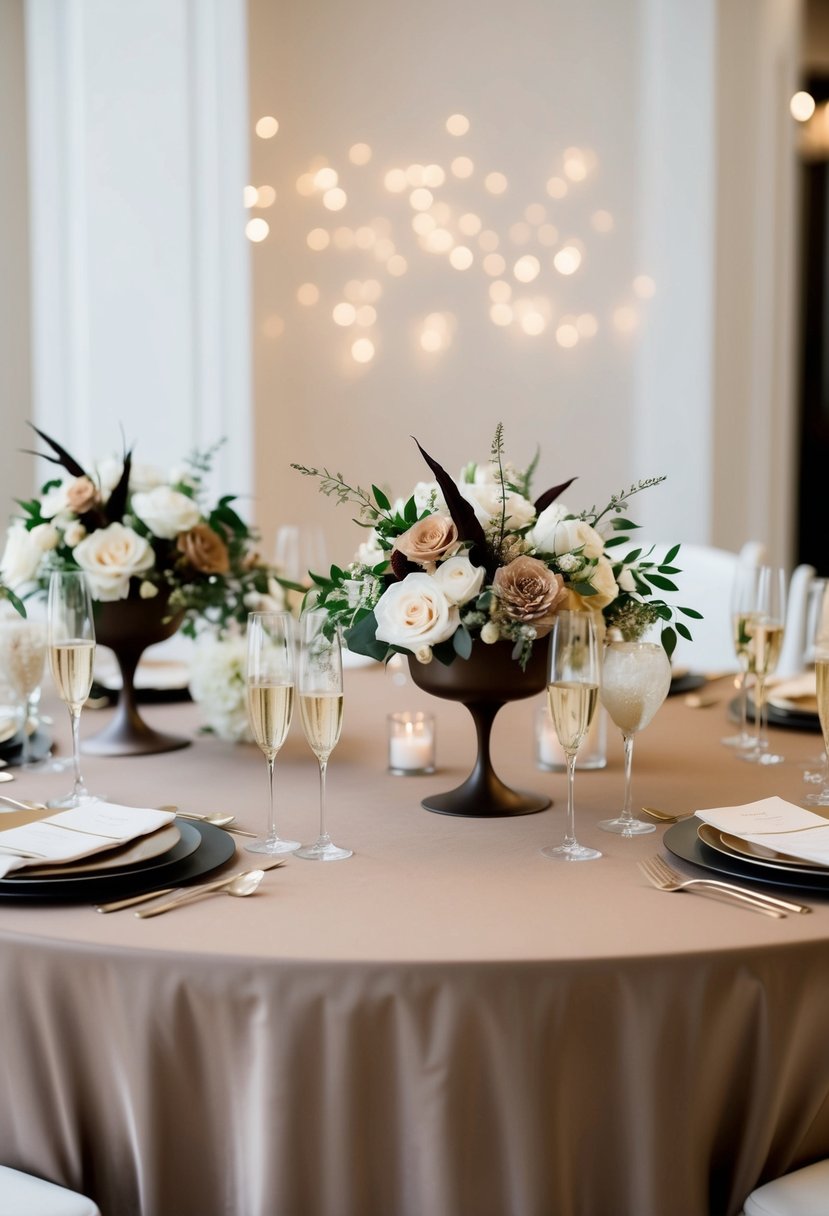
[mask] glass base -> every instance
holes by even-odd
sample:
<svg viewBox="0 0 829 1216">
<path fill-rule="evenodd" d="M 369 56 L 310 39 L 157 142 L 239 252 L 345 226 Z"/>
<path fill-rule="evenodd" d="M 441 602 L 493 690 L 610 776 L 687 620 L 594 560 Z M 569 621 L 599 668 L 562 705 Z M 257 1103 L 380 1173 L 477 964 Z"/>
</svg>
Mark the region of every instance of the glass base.
<svg viewBox="0 0 829 1216">
<path fill-rule="evenodd" d="M 776 765 L 784 762 L 785 757 L 779 754 L 773 753 L 760 749 L 760 750 L 755 749 L 751 751 L 739 754 L 738 758 L 749 763 L 754 763 L 766 766 Z"/>
<path fill-rule="evenodd" d="M 738 734 L 722 738 L 720 742 L 722 745 L 740 750 L 748 750 L 755 746 L 754 736 L 748 733 L 743 734 Z"/>
<path fill-rule="evenodd" d="M 548 847 L 541 850 L 541 854 L 548 859 L 559 861 L 586 861 L 601 858 L 602 854 L 600 851 L 582 846 L 576 842 L 572 845 L 563 845 L 552 847 Z"/>
<path fill-rule="evenodd" d="M 829 807 L 829 788 L 825 788 L 820 793 L 816 793 L 806 796 L 804 800 L 808 805 L 824 807 Z"/>
<path fill-rule="evenodd" d="M 295 856 L 303 859 L 315 861 L 335 861 L 350 858 L 354 851 L 336 846 L 330 839 L 326 838 L 317 841 L 314 845 L 304 846 L 296 851 Z"/>
<path fill-rule="evenodd" d="M 293 853 L 301 847 L 301 842 L 282 839 L 278 837 L 267 838 L 258 838 L 244 845 L 246 851 L 259 854 L 274 855 Z"/>
<path fill-rule="evenodd" d="M 107 796 L 92 794 L 85 790 L 79 794 L 71 793 L 62 798 L 52 799 L 47 801 L 46 806 L 51 809 L 74 809 L 78 807 L 99 801 L 105 801 Z"/>
<path fill-rule="evenodd" d="M 648 823 L 634 818 L 629 820 L 619 817 L 600 821 L 598 826 L 605 831 L 621 835 L 625 837 L 650 833 L 656 831 L 656 825 Z"/>
<path fill-rule="evenodd" d="M 73 767 L 73 761 L 71 757 L 54 757 L 50 754 L 42 760 L 30 761 L 21 766 L 23 770 L 27 772 L 44 773 L 57 773 L 71 771 Z"/>
</svg>

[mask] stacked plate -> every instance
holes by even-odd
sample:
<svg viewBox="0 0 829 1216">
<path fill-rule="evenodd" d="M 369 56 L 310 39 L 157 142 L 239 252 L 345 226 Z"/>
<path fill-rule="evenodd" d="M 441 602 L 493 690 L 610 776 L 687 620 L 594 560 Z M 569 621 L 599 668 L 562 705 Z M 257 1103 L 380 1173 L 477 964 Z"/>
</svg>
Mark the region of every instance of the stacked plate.
<svg viewBox="0 0 829 1216">
<path fill-rule="evenodd" d="M 829 868 L 816 863 L 794 858 L 721 831 L 692 817 L 667 828 L 663 839 L 665 846 L 676 856 L 717 874 L 805 890 L 829 892 Z"/>
<path fill-rule="evenodd" d="M 235 843 L 230 835 L 213 825 L 176 820 L 154 832 L 112 849 L 75 861 L 57 865 L 32 867 L 17 871 L 0 880 L 0 900 L 51 900 L 63 902 L 100 902 L 178 885 L 204 876 L 228 861 L 235 854 Z"/>
</svg>

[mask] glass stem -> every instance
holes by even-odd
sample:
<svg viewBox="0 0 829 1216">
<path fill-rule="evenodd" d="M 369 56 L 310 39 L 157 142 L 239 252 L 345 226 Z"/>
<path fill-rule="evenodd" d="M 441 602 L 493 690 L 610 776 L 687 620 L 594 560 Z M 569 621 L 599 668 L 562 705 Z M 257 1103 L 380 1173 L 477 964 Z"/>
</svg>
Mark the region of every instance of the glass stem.
<svg viewBox="0 0 829 1216">
<path fill-rule="evenodd" d="M 631 788 L 632 762 L 634 739 L 633 734 L 623 734 L 624 754 L 624 799 L 622 812 L 620 818 L 623 823 L 630 823 L 634 821 L 632 810 L 632 792 Z"/>
<path fill-rule="evenodd" d="M 756 682 L 754 691 L 755 711 L 755 726 L 754 747 L 757 752 L 761 752 L 763 749 L 764 732 L 763 734 L 764 720 L 765 696 L 765 685 L 764 678 L 758 673 L 756 678 Z"/>
<path fill-rule="evenodd" d="M 266 757 L 268 773 L 269 803 L 267 841 L 272 842 L 277 839 L 275 820 L 274 797 L 274 776 L 275 756 Z"/>
<path fill-rule="evenodd" d="M 744 743 L 749 739 L 747 713 L 748 703 L 748 673 L 747 666 L 743 665 L 740 670 L 738 694 L 739 698 L 740 712 L 740 738 Z"/>
<path fill-rule="evenodd" d="M 319 760 L 320 788 L 320 816 L 319 839 L 320 843 L 327 842 L 328 839 L 326 829 L 325 815 L 326 805 L 326 780 L 328 760 Z"/>
<path fill-rule="evenodd" d="M 27 766 L 30 762 L 30 754 L 28 729 L 29 711 L 29 698 L 24 698 L 21 709 L 21 722 L 20 729 L 22 733 L 22 741 L 20 762 L 23 767 Z"/>
<path fill-rule="evenodd" d="M 85 792 L 80 765 L 80 746 L 79 733 L 80 709 L 69 708 L 72 733 L 72 744 L 74 777 L 73 796 L 79 799 Z"/>
<path fill-rule="evenodd" d="M 577 752 L 566 751 L 567 773 L 567 789 L 568 793 L 566 830 L 563 844 L 566 847 L 576 846 L 574 815 L 574 777 Z"/>
</svg>

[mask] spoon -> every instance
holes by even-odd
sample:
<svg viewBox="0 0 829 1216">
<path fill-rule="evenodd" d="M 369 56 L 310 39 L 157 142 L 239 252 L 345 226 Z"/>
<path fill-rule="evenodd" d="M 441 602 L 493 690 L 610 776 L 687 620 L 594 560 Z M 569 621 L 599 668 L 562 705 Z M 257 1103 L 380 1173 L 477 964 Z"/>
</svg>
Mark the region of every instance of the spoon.
<svg viewBox="0 0 829 1216">
<path fill-rule="evenodd" d="M 691 817 L 691 814 L 675 815 L 655 808 L 642 806 L 642 811 L 658 821 L 668 823 L 675 823 Z"/>
<path fill-rule="evenodd" d="M 236 815 L 219 813 L 203 814 L 184 812 L 180 811 L 176 805 L 164 805 L 158 809 L 175 813 L 178 817 L 208 824 L 227 830 L 233 833 L 254 838 L 257 834 L 234 826 Z"/>
<path fill-rule="evenodd" d="M 33 802 L 26 802 L 20 801 L 5 795 L 0 795 L 0 801 L 8 803 L 17 808 L 24 810 L 44 810 L 48 809 L 44 804 Z"/>
<path fill-rule="evenodd" d="M 719 698 L 711 696 L 704 696 L 697 693 L 688 693 L 684 699 L 684 703 L 688 708 L 695 709 L 704 709 L 718 704 Z"/>
<path fill-rule="evenodd" d="M 205 887 L 200 890 L 185 894 L 174 900 L 149 908 L 141 910 L 133 914 L 138 918 L 148 918 L 167 912 L 199 898 L 203 895 L 213 893 L 223 893 L 238 897 L 245 897 L 253 894 L 258 888 L 266 871 L 259 869 L 244 872 L 236 876 L 212 885 L 209 889 Z"/>
</svg>

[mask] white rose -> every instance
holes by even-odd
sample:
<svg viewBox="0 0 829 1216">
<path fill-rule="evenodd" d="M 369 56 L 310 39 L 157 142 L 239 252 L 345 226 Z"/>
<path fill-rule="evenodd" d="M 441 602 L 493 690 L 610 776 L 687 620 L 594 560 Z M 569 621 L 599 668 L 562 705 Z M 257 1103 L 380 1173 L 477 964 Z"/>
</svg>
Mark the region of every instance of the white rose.
<svg viewBox="0 0 829 1216">
<path fill-rule="evenodd" d="M 442 492 L 436 481 L 417 483 L 414 488 L 413 495 L 419 513 L 428 510 L 435 513 L 448 514 L 448 509 Z"/>
<path fill-rule="evenodd" d="M 394 584 L 384 592 L 374 609 L 377 625 L 376 636 L 378 640 L 407 649 L 415 653 L 423 647 L 435 645 L 452 637 L 459 624 L 459 612 L 457 606 L 450 603 L 444 592 L 432 576 L 424 573 L 412 573 L 400 582 Z"/>
<path fill-rule="evenodd" d="M 621 570 L 617 581 L 619 589 L 625 592 L 632 593 L 636 592 L 636 586 L 631 571 L 626 567 Z"/>
<path fill-rule="evenodd" d="M 613 574 L 611 564 L 606 558 L 602 557 L 590 573 L 589 578 L 585 579 L 595 590 L 596 594 L 585 598 L 584 602 L 592 609 L 601 609 L 607 606 L 615 600 L 620 592 Z M 575 582 L 571 584 L 573 591 L 579 592 L 579 582 Z"/>
<path fill-rule="evenodd" d="M 460 606 L 477 596 L 483 584 L 485 572 L 483 566 L 475 567 L 466 555 L 458 555 L 449 558 L 439 565 L 433 577 L 442 589 L 450 602 Z"/>
<path fill-rule="evenodd" d="M 189 465 L 183 464 L 179 464 L 172 468 L 166 481 L 171 485 L 186 485 L 194 488 L 196 484 L 192 469 Z"/>
<path fill-rule="evenodd" d="M 148 541 L 129 528 L 119 523 L 112 523 L 106 528 L 91 533 L 74 548 L 74 557 L 80 567 L 87 573 L 90 590 L 94 598 L 103 601 L 112 601 L 128 597 L 130 578 L 151 568 L 155 561 L 155 555 Z"/>
<path fill-rule="evenodd" d="M 201 514 L 195 501 L 186 495 L 167 486 L 160 486 L 146 493 L 137 493 L 132 496 L 132 511 L 150 530 L 154 535 L 164 539 L 174 539 L 179 533 L 187 531 L 195 526 L 201 519 Z"/>
<path fill-rule="evenodd" d="M 51 519 L 69 509 L 68 496 L 69 485 L 76 479 L 72 478 L 64 481 L 58 486 L 50 489 L 40 500 L 40 514 L 43 519 Z"/>
<path fill-rule="evenodd" d="M 481 484 L 460 483 L 458 487 L 461 494 L 472 506 L 477 519 L 484 528 L 494 520 L 500 520 L 502 509 L 502 492 L 500 484 L 495 482 Z M 511 530 L 516 530 L 527 526 L 535 518 L 535 510 L 532 503 L 515 492 L 507 491 L 505 503 L 506 511 L 506 527 Z"/>
<path fill-rule="evenodd" d="M 88 535 L 85 526 L 75 519 L 67 524 L 64 533 L 64 542 L 68 547 L 73 548 Z"/>
<path fill-rule="evenodd" d="M 375 529 L 371 529 L 367 534 L 366 540 L 362 542 L 358 548 L 354 558 L 354 562 L 370 567 L 376 566 L 387 559 L 388 555 L 380 546 L 378 534 Z"/>
<path fill-rule="evenodd" d="M 545 510 L 527 538 L 538 552 L 561 555 L 578 551 L 582 556 L 595 560 L 604 554 L 604 543 L 597 531 L 584 521 L 576 519 L 559 519 L 554 522 L 544 523 Z"/>
<path fill-rule="evenodd" d="M 147 492 L 157 487 L 167 483 L 164 473 L 155 466 L 147 464 L 131 464 L 129 487 L 131 493 Z"/>
<path fill-rule="evenodd" d="M 44 523 L 35 526 L 31 531 L 30 535 L 43 553 L 50 551 L 56 548 L 60 541 L 60 535 L 57 528 L 52 524 L 48 523 Z"/>
<path fill-rule="evenodd" d="M 7 531 L 6 545 L 0 565 L 0 576 L 7 586 L 14 590 L 35 579 L 43 554 L 42 550 L 31 532 L 27 531 L 22 523 L 15 523 Z"/>
<path fill-rule="evenodd" d="M 95 466 L 93 479 L 98 483 L 102 498 L 105 503 L 120 480 L 123 470 L 123 459 L 112 456 L 99 461 Z"/>
<path fill-rule="evenodd" d="M 553 540 L 556 526 L 568 515 L 572 515 L 572 511 L 562 503 L 554 502 L 544 509 L 538 517 L 533 528 L 528 533 L 526 539 L 537 551 L 545 553 L 554 553 Z"/>
</svg>

